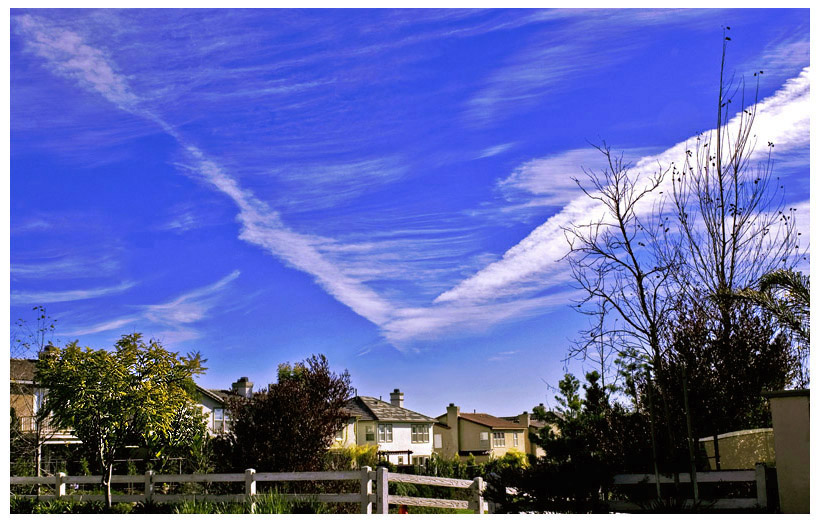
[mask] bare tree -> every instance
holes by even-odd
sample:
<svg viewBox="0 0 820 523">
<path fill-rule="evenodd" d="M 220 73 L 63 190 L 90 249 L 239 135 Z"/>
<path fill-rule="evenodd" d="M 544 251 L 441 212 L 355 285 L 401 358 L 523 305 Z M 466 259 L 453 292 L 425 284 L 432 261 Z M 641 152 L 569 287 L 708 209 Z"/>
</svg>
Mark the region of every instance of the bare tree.
<svg viewBox="0 0 820 523">
<path fill-rule="evenodd" d="M 11 361 L 10 366 L 10 394 L 14 427 L 11 433 L 13 439 L 10 456 L 11 461 L 22 460 L 26 462 L 33 461 L 35 476 L 41 476 L 44 471 L 43 460 L 45 446 L 61 432 L 50 423 L 47 413 L 42 408 L 43 393 L 34 379 L 35 361 L 46 347 L 59 342 L 56 336 L 56 320 L 49 315 L 44 306 L 39 305 L 31 308 L 35 316 L 32 322 L 21 318 L 16 321 L 10 344 Z"/>
<path fill-rule="evenodd" d="M 576 180 L 582 191 L 598 204 L 595 212 L 601 211 L 600 218 L 563 228 L 569 247 L 567 258 L 575 282 L 585 295 L 577 305 L 580 311 L 596 318 L 589 330 L 582 332 L 582 340 L 571 351 L 570 356 L 588 357 L 590 351 L 613 345 L 608 340 L 617 339 L 622 348 L 634 348 L 652 364 L 660 362 L 662 327 L 669 312 L 667 290 L 674 264 L 666 263 L 655 255 L 655 250 L 646 247 L 655 241 L 655 232 L 661 224 L 656 221 L 657 213 L 647 213 L 643 216 L 638 211 L 639 204 L 650 203 L 668 171 L 660 170 L 642 180 L 630 173 L 630 165 L 604 145 L 595 147 L 605 156 L 607 167 L 598 172 L 585 171 L 590 187 Z M 607 354 L 603 352 L 597 356 L 598 360 L 608 360 Z"/>
<path fill-rule="evenodd" d="M 705 295 L 714 301 L 721 314 L 724 336 L 731 330 L 731 311 L 734 293 L 738 290 L 756 286 L 761 276 L 776 269 L 793 267 L 801 254 L 795 225 L 793 208 L 784 209 L 784 188 L 779 178 L 772 175 L 772 155 L 774 144 L 769 141 L 763 160 L 755 161 L 757 137 L 754 131 L 761 71 L 753 73 L 756 80 L 752 104 L 746 109 L 746 86 L 743 79 L 726 78 L 726 54 L 728 42 L 727 27 L 724 31 L 717 105 L 717 124 L 714 131 L 697 137 L 694 146 L 688 149 L 682 166 L 672 168 L 672 231 L 665 236 L 663 257 L 669 264 L 673 261 L 680 267 L 673 274 L 680 292 L 692 298 Z M 741 111 L 730 121 L 733 101 L 739 98 Z"/>
</svg>

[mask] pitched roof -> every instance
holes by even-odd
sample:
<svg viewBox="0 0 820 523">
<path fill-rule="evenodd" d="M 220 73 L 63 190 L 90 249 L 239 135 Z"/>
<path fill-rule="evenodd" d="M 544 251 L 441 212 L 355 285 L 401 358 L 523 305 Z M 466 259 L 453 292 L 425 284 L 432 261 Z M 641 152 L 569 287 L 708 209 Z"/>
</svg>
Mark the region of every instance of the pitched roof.
<svg viewBox="0 0 820 523">
<path fill-rule="evenodd" d="M 529 421 L 529 427 L 539 429 L 545 427 L 546 423 L 540 420 L 534 419 L 531 414 Z M 511 421 L 518 423 L 518 416 L 504 416 L 500 418 Z"/>
<path fill-rule="evenodd" d="M 36 360 L 32 359 L 18 359 L 10 358 L 10 379 L 14 381 L 20 381 L 31 382 L 33 381 L 36 367 Z"/>
<path fill-rule="evenodd" d="M 459 413 L 459 417 L 475 423 L 489 427 L 493 429 L 525 429 L 526 427 L 519 423 L 500 418 L 484 413 Z"/>
<path fill-rule="evenodd" d="M 198 392 L 207 397 L 211 398 L 211 399 L 224 404 L 230 394 L 230 391 L 215 389 L 206 389 L 197 384 L 196 387 Z"/>
<path fill-rule="evenodd" d="M 372 397 L 362 396 L 357 396 L 348 400 L 345 407 L 352 416 L 366 421 L 370 420 L 404 422 L 417 422 L 436 423 L 435 419 L 429 417 L 411 410 L 396 406 L 378 399 Z"/>
</svg>

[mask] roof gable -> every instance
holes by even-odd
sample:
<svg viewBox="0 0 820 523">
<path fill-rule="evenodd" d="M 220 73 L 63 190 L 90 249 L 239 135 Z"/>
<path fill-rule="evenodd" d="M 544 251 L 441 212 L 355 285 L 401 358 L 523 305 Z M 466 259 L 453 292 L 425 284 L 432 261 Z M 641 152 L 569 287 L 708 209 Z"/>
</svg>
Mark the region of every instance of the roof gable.
<svg viewBox="0 0 820 523">
<path fill-rule="evenodd" d="M 525 430 L 527 427 L 519 423 L 512 421 L 500 418 L 484 413 L 459 413 L 459 418 L 494 429 L 512 429 Z"/>
<path fill-rule="evenodd" d="M 362 396 L 357 396 L 348 400 L 345 406 L 350 411 L 352 416 L 359 418 L 361 420 L 369 420 L 403 422 L 413 422 L 436 423 L 435 419 L 429 417 L 411 410 L 396 406 L 378 399 L 372 397 Z"/>
</svg>

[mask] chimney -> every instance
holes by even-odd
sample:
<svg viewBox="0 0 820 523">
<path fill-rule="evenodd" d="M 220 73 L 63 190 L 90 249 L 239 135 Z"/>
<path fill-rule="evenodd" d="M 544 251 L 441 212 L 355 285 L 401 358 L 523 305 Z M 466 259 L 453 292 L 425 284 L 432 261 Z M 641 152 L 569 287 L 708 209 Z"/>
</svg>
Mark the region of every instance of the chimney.
<svg viewBox="0 0 820 523">
<path fill-rule="evenodd" d="M 529 412 L 523 412 L 523 413 L 517 416 L 517 420 L 516 421 L 521 424 L 525 427 L 529 427 L 530 421 L 530 416 Z"/>
<path fill-rule="evenodd" d="M 248 380 L 248 377 L 242 377 L 236 382 L 232 383 L 231 388 L 232 392 L 240 396 L 247 398 L 251 398 L 253 389 L 253 383 Z"/>
<path fill-rule="evenodd" d="M 448 456 L 456 455 L 457 456 L 460 449 L 460 432 L 459 419 L 460 408 L 452 403 L 451 402 L 447 408 L 446 419 L 446 423 L 450 429 L 450 430 L 445 433 L 449 436 L 449 442 L 445 443 L 444 454 Z"/>
<path fill-rule="evenodd" d="M 391 405 L 398 407 L 403 407 L 404 395 L 397 387 L 390 395 L 390 401 Z"/>
</svg>

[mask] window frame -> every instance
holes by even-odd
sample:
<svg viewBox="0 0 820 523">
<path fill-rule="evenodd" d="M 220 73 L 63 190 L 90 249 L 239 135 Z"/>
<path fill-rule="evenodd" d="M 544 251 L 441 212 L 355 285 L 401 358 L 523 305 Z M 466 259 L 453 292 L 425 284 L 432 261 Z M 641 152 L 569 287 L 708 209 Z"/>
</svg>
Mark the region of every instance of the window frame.
<svg viewBox="0 0 820 523">
<path fill-rule="evenodd" d="M 430 442 L 430 430 L 428 425 L 424 424 L 411 424 L 411 443 L 421 444 Z"/>
<path fill-rule="evenodd" d="M 492 433 L 492 440 L 493 448 L 501 448 L 506 446 L 506 442 L 505 433 L 497 431 Z"/>
<path fill-rule="evenodd" d="M 514 432 L 513 435 L 513 446 L 517 448 L 519 445 L 519 434 L 518 432 Z"/>
<path fill-rule="evenodd" d="M 365 426 L 365 442 L 371 441 L 375 442 L 376 440 L 376 428 L 373 424 L 369 424 Z"/>
<path fill-rule="evenodd" d="M 392 424 L 378 424 L 378 443 L 393 443 L 393 428 Z"/>
</svg>

